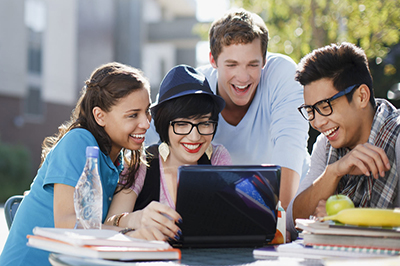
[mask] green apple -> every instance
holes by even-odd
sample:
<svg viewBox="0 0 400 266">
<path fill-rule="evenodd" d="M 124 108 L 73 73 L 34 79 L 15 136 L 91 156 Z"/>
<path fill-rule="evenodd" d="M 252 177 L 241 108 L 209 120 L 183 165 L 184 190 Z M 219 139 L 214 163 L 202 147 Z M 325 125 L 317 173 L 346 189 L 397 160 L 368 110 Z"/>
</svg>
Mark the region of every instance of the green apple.
<svg viewBox="0 0 400 266">
<path fill-rule="evenodd" d="M 344 209 L 353 208 L 355 207 L 353 202 L 352 201 L 349 197 L 344 195 L 338 194 L 339 195 L 334 195 L 330 196 L 326 202 L 326 212 L 328 216 L 333 215 Z"/>
</svg>

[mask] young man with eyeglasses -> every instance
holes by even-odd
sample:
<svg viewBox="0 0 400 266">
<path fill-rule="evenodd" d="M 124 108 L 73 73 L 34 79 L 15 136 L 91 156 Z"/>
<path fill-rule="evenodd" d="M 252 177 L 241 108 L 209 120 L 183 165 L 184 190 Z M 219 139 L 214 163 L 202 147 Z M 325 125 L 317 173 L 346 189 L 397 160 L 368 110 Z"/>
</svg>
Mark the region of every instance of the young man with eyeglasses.
<svg viewBox="0 0 400 266">
<path fill-rule="evenodd" d="M 307 218 L 311 215 L 318 217 L 326 216 L 325 205 L 327 198 L 334 194 L 344 194 L 350 197 L 356 207 L 392 208 L 400 206 L 398 174 L 400 170 L 400 144 L 398 136 L 400 132 L 400 113 L 394 106 L 384 99 L 375 99 L 372 84 L 372 79 L 369 69 L 367 58 L 363 50 L 350 43 L 343 43 L 339 45 L 334 44 L 315 50 L 301 60 L 295 77 L 304 87 L 304 104 L 298 108 L 303 117 L 310 122 L 311 126 L 321 133 L 314 144 L 309 172 L 301 183 L 295 198 L 291 202 L 288 209 L 289 229 L 292 233 L 292 238 L 297 234 L 294 225 L 295 218 Z"/>
</svg>

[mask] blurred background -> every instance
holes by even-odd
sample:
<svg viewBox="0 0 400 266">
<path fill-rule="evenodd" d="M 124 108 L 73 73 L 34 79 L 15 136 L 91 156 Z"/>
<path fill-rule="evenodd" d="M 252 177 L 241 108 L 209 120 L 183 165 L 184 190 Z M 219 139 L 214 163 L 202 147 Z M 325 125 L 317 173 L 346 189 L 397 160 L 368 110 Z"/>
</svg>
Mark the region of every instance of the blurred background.
<svg viewBox="0 0 400 266">
<path fill-rule="evenodd" d="M 400 1 L 396 0 L 197 0 L 70 0 L 66 1 L 46 0 L 0 0 L 0 204 L 10 196 L 28 190 L 40 163 L 41 143 L 45 137 L 56 133 L 58 126 L 68 119 L 86 79 L 97 66 L 112 61 L 117 61 L 142 69 L 151 82 L 153 101 L 157 94 L 160 81 L 169 69 L 178 64 L 197 66 L 208 63 L 208 30 L 211 22 L 230 8 L 241 7 L 257 13 L 265 20 L 270 32 L 269 51 L 283 53 L 293 58 L 296 63 L 305 55 L 314 49 L 332 43 L 347 41 L 362 47 L 368 55 L 375 88 L 376 97 L 386 98 L 400 108 Z M 309 151 L 311 151 L 317 133 L 310 129 Z"/>
</svg>

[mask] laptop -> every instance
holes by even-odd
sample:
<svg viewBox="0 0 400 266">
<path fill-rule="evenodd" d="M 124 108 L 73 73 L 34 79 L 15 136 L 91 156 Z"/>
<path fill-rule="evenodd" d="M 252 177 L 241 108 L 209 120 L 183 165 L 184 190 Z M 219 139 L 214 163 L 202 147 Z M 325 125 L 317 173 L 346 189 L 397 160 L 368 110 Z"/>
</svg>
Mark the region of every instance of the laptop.
<svg viewBox="0 0 400 266">
<path fill-rule="evenodd" d="M 276 231 L 277 217 L 276 207 L 278 203 L 280 183 L 280 167 L 275 165 L 214 166 L 210 165 L 179 166 L 178 173 L 178 186 L 176 206 L 176 210 L 182 217 L 183 223 L 179 225 L 182 231 L 182 235 L 178 241 L 172 241 L 171 244 L 175 247 L 261 247 L 273 239 Z"/>
</svg>

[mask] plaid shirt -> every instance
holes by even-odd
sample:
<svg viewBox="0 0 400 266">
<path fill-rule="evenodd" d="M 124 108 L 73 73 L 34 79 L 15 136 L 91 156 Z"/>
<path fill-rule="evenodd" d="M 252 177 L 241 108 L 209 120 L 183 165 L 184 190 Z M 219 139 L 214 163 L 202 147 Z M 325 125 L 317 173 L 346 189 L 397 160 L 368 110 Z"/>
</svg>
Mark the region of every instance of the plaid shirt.
<svg viewBox="0 0 400 266">
<path fill-rule="evenodd" d="M 352 175 L 344 175 L 339 182 L 336 192 L 350 197 L 356 206 L 361 207 L 392 208 L 393 204 L 398 192 L 398 177 L 396 163 L 396 153 L 395 146 L 400 129 L 400 111 L 395 108 L 391 103 L 383 99 L 376 99 L 377 107 L 372 126 L 368 142 L 383 149 L 386 153 L 390 161 L 391 169 L 384 174 L 386 176 L 375 179 L 371 176 L 360 175 L 356 176 Z M 347 148 L 334 149 L 329 142 L 327 143 L 328 164 L 335 162 L 347 154 L 350 150 Z"/>
</svg>

